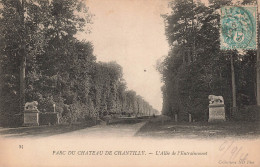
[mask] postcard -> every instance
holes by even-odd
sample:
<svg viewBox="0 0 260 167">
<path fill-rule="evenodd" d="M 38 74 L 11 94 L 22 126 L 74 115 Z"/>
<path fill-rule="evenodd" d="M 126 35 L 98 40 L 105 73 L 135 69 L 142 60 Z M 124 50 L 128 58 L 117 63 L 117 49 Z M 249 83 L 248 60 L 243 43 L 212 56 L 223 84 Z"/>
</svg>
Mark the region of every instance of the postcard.
<svg viewBox="0 0 260 167">
<path fill-rule="evenodd" d="M 255 0 L 250 1 L 222 0 L 1 0 L 0 5 L 0 159 L 0 167 L 104 167 L 126 167 L 130 166 L 169 167 L 260 167 L 260 79 L 259 14 L 259 2 Z"/>
</svg>

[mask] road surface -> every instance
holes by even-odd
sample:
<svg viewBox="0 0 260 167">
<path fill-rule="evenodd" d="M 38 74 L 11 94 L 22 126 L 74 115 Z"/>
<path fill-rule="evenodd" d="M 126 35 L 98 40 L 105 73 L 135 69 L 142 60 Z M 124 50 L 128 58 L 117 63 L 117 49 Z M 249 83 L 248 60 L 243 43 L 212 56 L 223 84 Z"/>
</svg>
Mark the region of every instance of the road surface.
<svg viewBox="0 0 260 167">
<path fill-rule="evenodd" d="M 123 120 L 119 120 L 112 122 L 108 125 L 104 122 L 98 125 L 90 127 L 90 126 L 83 124 L 77 124 L 67 125 L 63 124 L 52 126 L 37 126 L 29 127 L 7 128 L 1 128 L 0 126 L 0 137 L 5 137 L 10 138 L 8 137 L 14 138 L 12 137 L 27 138 L 35 138 L 50 137 L 54 136 L 59 137 L 59 136 L 63 138 L 66 137 L 76 136 L 85 137 L 130 137 L 135 135 L 138 131 L 147 121 L 147 119 L 121 119 Z"/>
<path fill-rule="evenodd" d="M 138 131 L 146 122 L 147 121 L 142 121 L 142 122 L 131 124 L 120 124 L 104 125 L 106 124 L 98 125 L 79 130 L 61 134 L 52 136 L 49 137 L 53 137 L 58 138 L 60 137 L 62 138 L 66 137 L 67 138 L 74 137 L 76 136 L 86 138 L 84 137 L 98 138 L 102 137 L 106 138 L 111 137 L 133 137 Z"/>
</svg>

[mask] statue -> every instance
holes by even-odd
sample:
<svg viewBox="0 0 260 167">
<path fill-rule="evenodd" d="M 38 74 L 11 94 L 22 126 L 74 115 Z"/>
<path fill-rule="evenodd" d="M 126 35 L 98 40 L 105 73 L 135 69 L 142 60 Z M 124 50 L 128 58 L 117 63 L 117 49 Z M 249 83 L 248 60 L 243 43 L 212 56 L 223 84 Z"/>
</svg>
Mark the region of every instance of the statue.
<svg viewBox="0 0 260 167">
<path fill-rule="evenodd" d="M 209 101 L 209 117 L 208 122 L 221 121 L 225 121 L 226 119 L 225 113 L 225 109 L 224 100 L 222 96 L 209 95 L 208 97 Z"/>
<path fill-rule="evenodd" d="M 29 102 L 25 103 L 24 110 L 25 111 L 38 111 L 37 107 L 38 103 L 37 101 L 31 101 L 33 102 Z"/>
<path fill-rule="evenodd" d="M 209 95 L 208 97 L 209 101 L 209 104 L 224 104 L 224 100 L 222 96 Z"/>
<path fill-rule="evenodd" d="M 39 110 L 37 108 L 38 103 L 37 101 L 34 101 L 30 102 L 26 102 L 24 108 L 24 121 L 23 126 L 35 126 L 33 125 L 39 126 Z"/>
</svg>

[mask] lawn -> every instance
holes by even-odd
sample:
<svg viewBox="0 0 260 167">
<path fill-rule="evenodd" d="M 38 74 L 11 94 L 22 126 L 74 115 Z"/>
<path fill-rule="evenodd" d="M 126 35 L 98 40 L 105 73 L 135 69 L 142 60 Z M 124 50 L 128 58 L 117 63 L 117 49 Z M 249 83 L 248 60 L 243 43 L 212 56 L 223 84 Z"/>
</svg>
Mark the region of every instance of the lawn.
<svg viewBox="0 0 260 167">
<path fill-rule="evenodd" d="M 244 138 L 260 138 L 260 122 L 233 122 L 235 121 L 217 122 L 212 123 L 206 122 L 176 122 L 171 119 L 166 119 L 159 116 L 159 117 L 152 119 L 145 124 L 136 134 L 136 136 L 150 137 L 167 138 L 223 138 L 227 137 Z"/>
</svg>

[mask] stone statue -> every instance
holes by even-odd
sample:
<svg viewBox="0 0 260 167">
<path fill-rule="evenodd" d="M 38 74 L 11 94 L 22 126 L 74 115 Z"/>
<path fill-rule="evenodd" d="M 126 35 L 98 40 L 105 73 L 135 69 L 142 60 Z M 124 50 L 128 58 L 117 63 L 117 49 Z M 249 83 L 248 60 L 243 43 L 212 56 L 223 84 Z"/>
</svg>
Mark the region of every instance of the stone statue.
<svg viewBox="0 0 260 167">
<path fill-rule="evenodd" d="M 209 95 L 208 97 L 209 101 L 209 104 L 224 104 L 224 100 L 222 96 Z"/>
<path fill-rule="evenodd" d="M 224 121 L 226 120 L 225 109 L 224 100 L 222 96 L 209 95 L 208 97 L 209 101 L 209 117 L 208 122 L 220 121 Z"/>
<path fill-rule="evenodd" d="M 37 101 L 31 101 L 33 102 L 29 102 L 25 103 L 24 110 L 25 111 L 38 111 L 37 107 L 38 103 Z"/>
</svg>

